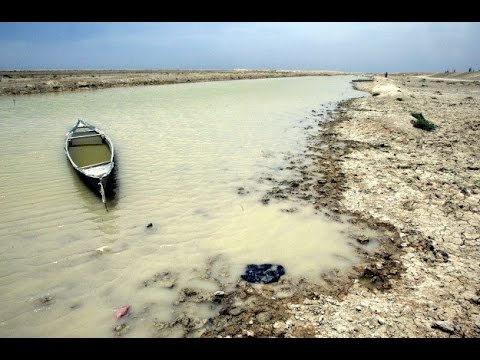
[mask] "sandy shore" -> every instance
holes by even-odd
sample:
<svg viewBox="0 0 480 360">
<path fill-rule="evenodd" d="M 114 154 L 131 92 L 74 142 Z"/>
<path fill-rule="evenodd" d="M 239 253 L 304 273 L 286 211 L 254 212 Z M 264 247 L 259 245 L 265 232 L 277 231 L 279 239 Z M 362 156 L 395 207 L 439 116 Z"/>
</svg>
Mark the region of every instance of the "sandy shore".
<svg viewBox="0 0 480 360">
<path fill-rule="evenodd" d="M 480 83 L 468 74 L 462 80 L 457 74 L 454 82 L 427 76 L 402 75 L 374 78 L 373 82 L 358 82 L 355 86 L 373 95 L 341 103 L 331 120 L 319 122 L 320 129 L 311 142 L 307 155 L 313 158 L 313 166 L 307 167 L 297 164 L 303 173 L 302 181 L 293 188 L 279 189 L 288 195 L 313 199 L 317 208 L 330 210 L 332 216 L 349 215 L 352 222 L 378 230 L 382 235 L 375 239 L 378 245 L 374 253 L 364 251 L 362 263 L 346 271 L 334 271 L 325 275 L 321 285 L 286 277 L 276 284 L 255 286 L 241 281 L 234 292 L 226 294 L 220 301 L 223 306 L 219 316 L 212 321 L 204 336 L 245 337 L 478 337 L 480 332 L 480 146 L 478 141 L 480 128 Z M 420 112 L 438 126 L 432 133 L 413 127 L 411 112 Z"/>
<path fill-rule="evenodd" d="M 37 94 L 54 92 L 100 89 L 105 88 L 144 85 L 155 85 L 194 82 L 232 80 L 303 76 L 324 76 L 346 74 L 338 71 L 308 71 L 264 70 L 206 71 L 187 70 L 183 71 L 175 70 L 73 70 L 49 70 L 47 71 L 0 71 L 0 95 L 14 95 Z"/>
</svg>

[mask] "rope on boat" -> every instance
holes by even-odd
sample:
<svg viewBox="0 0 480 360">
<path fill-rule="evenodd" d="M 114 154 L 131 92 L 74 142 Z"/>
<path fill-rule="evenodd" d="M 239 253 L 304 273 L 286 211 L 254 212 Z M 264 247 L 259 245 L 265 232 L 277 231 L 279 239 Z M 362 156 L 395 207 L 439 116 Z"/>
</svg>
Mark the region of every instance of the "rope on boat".
<svg viewBox="0 0 480 360">
<path fill-rule="evenodd" d="M 106 202 L 105 192 L 103 184 L 103 178 L 100 178 L 99 184 L 101 197 L 102 197 L 102 202 L 104 203 L 106 210 L 107 212 L 108 210 Z"/>
</svg>

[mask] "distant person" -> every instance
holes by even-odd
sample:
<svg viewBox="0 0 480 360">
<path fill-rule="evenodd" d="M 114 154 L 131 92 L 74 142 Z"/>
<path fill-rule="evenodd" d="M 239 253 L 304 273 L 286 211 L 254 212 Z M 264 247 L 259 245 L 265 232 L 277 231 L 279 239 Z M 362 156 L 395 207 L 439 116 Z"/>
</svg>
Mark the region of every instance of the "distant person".
<svg viewBox="0 0 480 360">
<path fill-rule="evenodd" d="M 388 76 L 388 72 L 385 72 L 385 78 L 389 77 Z"/>
</svg>

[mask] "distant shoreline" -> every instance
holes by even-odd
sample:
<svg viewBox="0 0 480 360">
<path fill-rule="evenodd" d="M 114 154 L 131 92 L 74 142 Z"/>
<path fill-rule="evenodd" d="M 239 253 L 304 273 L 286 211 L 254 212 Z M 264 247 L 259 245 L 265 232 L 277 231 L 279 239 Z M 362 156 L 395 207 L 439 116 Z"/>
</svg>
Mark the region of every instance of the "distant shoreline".
<svg viewBox="0 0 480 360">
<path fill-rule="evenodd" d="M 0 71 L 0 96 L 12 96 L 49 93 L 55 93 L 69 91 L 103 89 L 107 88 L 148 85 L 157 85 L 196 82 L 253 79 L 290 77 L 346 75 L 351 74 L 347 72 L 322 70 L 317 71 L 299 70 L 247 70 L 240 69 L 236 70 L 18 70 Z"/>
</svg>

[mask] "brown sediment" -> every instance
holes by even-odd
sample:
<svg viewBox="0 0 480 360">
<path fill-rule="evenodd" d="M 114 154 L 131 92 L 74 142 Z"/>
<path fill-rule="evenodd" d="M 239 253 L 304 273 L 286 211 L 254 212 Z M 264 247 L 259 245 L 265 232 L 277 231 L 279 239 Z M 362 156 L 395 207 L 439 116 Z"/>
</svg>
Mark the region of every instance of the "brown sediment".
<svg viewBox="0 0 480 360">
<path fill-rule="evenodd" d="M 206 70 L 202 71 L 196 70 L 78 70 L 38 70 L 36 71 L 0 71 L 0 95 L 20 95 L 70 91 L 99 89 L 117 87 L 148 85 L 156 85 L 195 82 L 252 79 L 306 76 L 318 76 L 341 75 L 345 72 L 333 71 L 262 70 Z"/>
<path fill-rule="evenodd" d="M 324 275 L 320 284 L 286 277 L 276 284 L 256 286 L 241 281 L 235 290 L 221 298 L 222 309 L 219 316 L 211 320 L 203 336 L 242 337 L 478 337 L 480 333 L 480 247 L 480 147 L 478 140 L 480 125 L 480 84 L 474 81 L 450 82 L 411 75 L 391 75 L 387 78 L 374 76 L 374 81 L 355 83 L 356 88 L 379 95 L 345 101 L 339 105 L 332 121 L 323 122 L 309 146 L 314 166 L 300 166 L 302 173 L 286 193 L 313 201 L 318 210 L 327 209 L 332 216 L 348 215 L 351 222 L 377 229 L 381 234 L 378 246 L 373 253 L 365 251 L 361 262 L 347 271 L 334 271 Z M 413 127 L 411 112 L 419 112 L 439 127 L 430 132 Z M 266 196 L 281 200 L 285 190 L 274 189 Z"/>
</svg>

